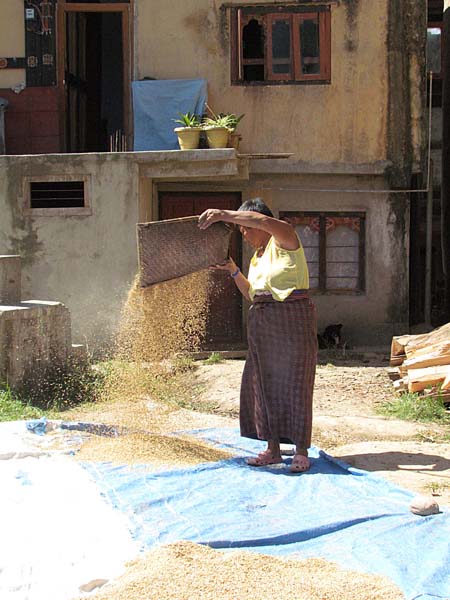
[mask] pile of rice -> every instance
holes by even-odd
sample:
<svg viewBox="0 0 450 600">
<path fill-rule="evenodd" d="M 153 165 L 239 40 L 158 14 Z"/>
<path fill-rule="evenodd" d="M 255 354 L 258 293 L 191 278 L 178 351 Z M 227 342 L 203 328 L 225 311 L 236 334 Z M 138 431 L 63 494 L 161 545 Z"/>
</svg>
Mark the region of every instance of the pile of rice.
<svg viewBox="0 0 450 600">
<path fill-rule="evenodd" d="M 124 575 L 114 583 L 108 584 L 95 596 L 95 600 L 304 600 L 400 600 L 405 598 L 400 590 L 387 578 L 343 569 L 321 559 L 289 560 L 243 551 L 233 551 L 223 552 L 189 542 L 179 542 L 152 550 L 143 557 L 130 563 Z"/>
</svg>

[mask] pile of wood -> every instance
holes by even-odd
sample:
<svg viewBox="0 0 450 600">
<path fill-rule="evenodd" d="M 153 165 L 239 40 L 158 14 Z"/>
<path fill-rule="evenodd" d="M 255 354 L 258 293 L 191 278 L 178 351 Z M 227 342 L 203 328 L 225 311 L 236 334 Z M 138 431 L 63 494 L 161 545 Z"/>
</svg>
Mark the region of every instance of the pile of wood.
<svg viewBox="0 0 450 600">
<path fill-rule="evenodd" d="M 394 381 L 394 386 L 397 391 L 417 392 L 427 396 L 442 396 L 450 401 L 450 322 L 426 334 L 397 336 L 392 338 L 391 353 L 391 368 L 391 377 Z"/>
</svg>

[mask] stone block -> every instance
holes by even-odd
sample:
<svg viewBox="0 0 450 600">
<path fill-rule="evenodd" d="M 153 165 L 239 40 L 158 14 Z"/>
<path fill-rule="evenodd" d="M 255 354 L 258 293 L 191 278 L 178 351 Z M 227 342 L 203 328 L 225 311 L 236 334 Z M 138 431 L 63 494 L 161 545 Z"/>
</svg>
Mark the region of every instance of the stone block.
<svg viewBox="0 0 450 600">
<path fill-rule="evenodd" d="M 39 333 L 42 339 L 40 343 L 45 355 L 45 361 L 61 363 L 66 362 L 71 353 L 71 319 L 69 310 L 62 303 L 51 301 L 28 300 L 20 304 L 31 309 L 38 315 L 40 328 Z"/>
<path fill-rule="evenodd" d="M 60 364 L 65 364 L 71 353 L 71 335 L 70 314 L 68 310 L 63 304 L 55 302 L 26 301 L 17 306 L 0 306 L 0 380 L 6 381 L 12 389 L 18 388 L 30 378 L 39 370 Z"/>
<path fill-rule="evenodd" d="M 19 304 L 21 299 L 21 257 L 16 255 L 0 255 L 0 304 L 9 305 Z"/>
</svg>

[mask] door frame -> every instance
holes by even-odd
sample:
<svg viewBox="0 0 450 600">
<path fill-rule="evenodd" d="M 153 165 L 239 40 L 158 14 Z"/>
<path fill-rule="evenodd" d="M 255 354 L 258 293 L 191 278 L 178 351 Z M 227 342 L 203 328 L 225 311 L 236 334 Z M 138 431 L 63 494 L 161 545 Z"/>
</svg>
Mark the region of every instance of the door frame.
<svg viewBox="0 0 450 600">
<path fill-rule="evenodd" d="M 63 153 L 67 152 L 66 127 L 66 101 L 65 68 L 67 44 L 66 27 L 66 14 L 73 12 L 82 12 L 87 13 L 92 12 L 103 13 L 112 12 L 121 13 L 122 19 L 123 74 L 123 117 L 124 131 L 127 142 L 127 148 L 131 148 L 132 136 L 131 103 L 131 82 L 132 76 L 131 67 L 133 63 L 133 54 L 132 33 L 133 21 L 131 17 L 134 1 L 107 4 L 99 3 L 66 3 L 66 0 L 58 0 L 57 5 L 57 81 L 59 101 L 60 145 L 60 151 Z"/>
</svg>

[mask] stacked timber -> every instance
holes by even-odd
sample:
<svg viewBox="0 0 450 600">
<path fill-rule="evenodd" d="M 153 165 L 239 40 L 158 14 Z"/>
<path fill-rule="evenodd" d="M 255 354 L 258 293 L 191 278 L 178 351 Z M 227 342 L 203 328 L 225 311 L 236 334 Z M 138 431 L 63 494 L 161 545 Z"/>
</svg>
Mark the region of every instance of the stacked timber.
<svg viewBox="0 0 450 600">
<path fill-rule="evenodd" d="M 396 336 L 392 338 L 391 353 L 391 376 L 394 380 L 394 387 L 398 391 L 418 392 L 428 396 L 442 396 L 450 399 L 450 322 L 426 334 Z"/>
</svg>

